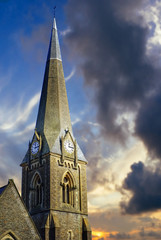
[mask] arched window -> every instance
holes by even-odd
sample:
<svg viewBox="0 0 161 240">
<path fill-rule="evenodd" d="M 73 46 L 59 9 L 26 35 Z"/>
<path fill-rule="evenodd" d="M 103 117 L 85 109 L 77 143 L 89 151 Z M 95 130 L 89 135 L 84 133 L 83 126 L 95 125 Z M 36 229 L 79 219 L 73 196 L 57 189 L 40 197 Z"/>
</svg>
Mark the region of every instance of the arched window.
<svg viewBox="0 0 161 240">
<path fill-rule="evenodd" d="M 40 206 L 38 207 L 42 206 L 42 199 L 43 195 L 42 182 L 40 177 L 38 173 L 36 173 L 34 177 L 31 185 L 32 185 L 31 189 L 30 198 L 30 210 L 34 208 Z"/>
<path fill-rule="evenodd" d="M 74 205 L 74 182 L 72 177 L 70 173 L 68 171 L 65 175 L 64 177 L 63 175 L 62 188 L 62 202 L 68 204 L 75 206 Z"/>
</svg>

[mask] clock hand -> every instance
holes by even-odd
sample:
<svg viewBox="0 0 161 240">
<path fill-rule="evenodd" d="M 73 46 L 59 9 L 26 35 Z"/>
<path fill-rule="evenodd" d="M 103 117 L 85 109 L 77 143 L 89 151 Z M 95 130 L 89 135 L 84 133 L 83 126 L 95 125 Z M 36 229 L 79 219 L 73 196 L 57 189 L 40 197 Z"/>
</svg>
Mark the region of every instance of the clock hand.
<svg viewBox="0 0 161 240">
<path fill-rule="evenodd" d="M 72 144 L 70 142 L 68 145 L 69 148 L 74 148 Z"/>
</svg>

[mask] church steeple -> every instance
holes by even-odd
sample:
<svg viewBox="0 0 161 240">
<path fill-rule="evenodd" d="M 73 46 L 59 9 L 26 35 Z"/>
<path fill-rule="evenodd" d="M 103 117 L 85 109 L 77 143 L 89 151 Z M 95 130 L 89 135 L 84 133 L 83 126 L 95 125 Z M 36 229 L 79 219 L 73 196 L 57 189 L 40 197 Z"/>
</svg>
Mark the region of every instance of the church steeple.
<svg viewBox="0 0 161 240">
<path fill-rule="evenodd" d="M 67 129 L 72 133 L 72 130 L 69 110 L 65 82 L 62 63 L 60 48 L 57 29 L 56 24 L 56 19 L 54 18 L 48 54 L 42 90 L 37 120 L 36 127 L 37 132 L 42 136 L 44 144 L 43 149 L 43 153 L 52 151 L 52 149 L 59 152 L 59 146 L 55 146 L 56 141 L 60 134 L 60 132 L 62 136 L 64 130 Z"/>
<path fill-rule="evenodd" d="M 66 239 L 81 240 L 91 240 L 91 231 L 88 219 L 87 194 L 87 189 L 86 168 L 87 162 L 73 135 L 68 104 L 64 75 L 60 50 L 58 35 L 55 18 L 54 18 L 48 54 L 46 63 L 45 72 L 41 96 L 35 131 L 32 139 L 29 145 L 27 153 L 22 163 L 22 197 L 30 213 L 43 240 L 62 240 Z"/>
</svg>

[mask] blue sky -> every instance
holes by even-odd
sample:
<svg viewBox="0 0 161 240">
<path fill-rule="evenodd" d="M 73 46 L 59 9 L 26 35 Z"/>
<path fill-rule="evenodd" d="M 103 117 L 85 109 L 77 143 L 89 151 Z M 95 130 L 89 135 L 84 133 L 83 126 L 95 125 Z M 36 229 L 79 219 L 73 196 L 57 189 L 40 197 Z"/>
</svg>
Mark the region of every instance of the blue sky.
<svg viewBox="0 0 161 240">
<path fill-rule="evenodd" d="M 88 185 L 89 216 L 93 231 L 93 239 L 97 240 L 116 239 L 142 239 L 151 240 L 160 239 L 161 234 L 160 223 L 160 211 L 161 207 L 160 196 L 161 169 L 160 165 L 161 117 L 161 86 L 160 82 L 161 68 L 161 24 L 160 20 L 161 4 L 160 0 L 138 0 L 134 1 L 126 0 L 99 0 L 90 1 L 84 0 L 49 1 L 36 0 L 22 1 L 0 0 L 0 151 L 0 185 L 5 185 L 10 177 L 14 179 L 19 189 L 21 184 L 21 170 L 19 166 L 25 154 L 34 131 L 48 48 L 53 17 L 53 9 L 56 4 L 56 16 L 70 110 L 75 136 L 79 143 L 89 162 L 87 171 Z"/>
<path fill-rule="evenodd" d="M 65 77 L 68 79 L 71 74 L 75 72 L 75 66 L 71 64 L 66 55 L 65 56 L 66 47 L 63 47 L 63 33 L 67 28 L 63 7 L 66 1 L 57 2 L 49 1 L 46 3 L 43 1 L 27 1 L 25 4 L 20 1 L 15 1 L 14 4 L 10 1 L 0 1 L 1 35 L 1 67 L 0 65 L 1 73 L 1 105 L 5 114 L 2 118 L 3 124 L 5 122 L 9 123 L 16 120 L 20 114 L 20 110 L 24 109 L 34 96 L 40 94 L 45 66 L 51 29 L 53 18 L 53 8 L 56 3 L 57 7 L 56 14 L 58 20 L 57 22 L 59 29 L 59 36 L 63 58 L 64 70 Z M 70 105 L 75 115 L 78 110 L 78 106 L 77 102 L 79 102 L 79 106 L 83 109 L 86 101 L 86 98 L 84 93 L 79 94 L 81 89 L 83 89 L 83 82 L 81 77 L 77 77 L 77 80 L 72 82 L 72 80 L 67 82 L 67 88 L 70 96 L 69 99 Z M 27 121 L 25 119 L 17 124 L 16 127 L 22 129 L 28 125 L 33 124 L 36 120 L 38 104 L 38 96 L 33 103 L 32 110 L 29 114 Z M 8 134 L 12 133 L 19 130 L 14 128 L 8 130 Z M 19 150 L 22 158 L 22 151 L 24 155 L 24 147 L 22 145 L 23 150 Z M 14 116 L 12 115 L 12 111 L 14 112 Z M 30 139 L 32 135 L 30 131 Z"/>
</svg>

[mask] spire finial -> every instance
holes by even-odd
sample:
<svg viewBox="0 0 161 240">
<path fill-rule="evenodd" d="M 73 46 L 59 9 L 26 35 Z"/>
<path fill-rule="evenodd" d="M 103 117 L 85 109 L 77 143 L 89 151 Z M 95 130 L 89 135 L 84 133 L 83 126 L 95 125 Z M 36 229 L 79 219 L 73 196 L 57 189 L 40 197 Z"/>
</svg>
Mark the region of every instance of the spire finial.
<svg viewBox="0 0 161 240">
<path fill-rule="evenodd" d="M 54 18 L 55 18 L 56 6 L 54 6 Z"/>
</svg>

